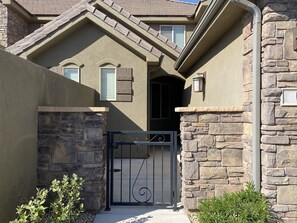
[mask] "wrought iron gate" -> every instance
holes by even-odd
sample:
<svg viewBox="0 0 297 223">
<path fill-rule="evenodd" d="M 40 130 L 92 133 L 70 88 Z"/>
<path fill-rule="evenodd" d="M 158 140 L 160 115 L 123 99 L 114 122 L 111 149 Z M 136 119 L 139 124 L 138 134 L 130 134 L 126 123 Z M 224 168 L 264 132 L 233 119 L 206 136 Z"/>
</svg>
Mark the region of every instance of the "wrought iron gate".
<svg viewBox="0 0 297 223">
<path fill-rule="evenodd" d="M 113 131 L 108 132 L 107 155 L 107 174 L 106 179 L 107 183 L 106 192 L 106 210 L 110 210 L 110 205 L 154 205 L 158 204 L 165 205 L 172 205 L 175 211 L 177 204 L 177 136 L 176 132 L 170 131 Z"/>
</svg>

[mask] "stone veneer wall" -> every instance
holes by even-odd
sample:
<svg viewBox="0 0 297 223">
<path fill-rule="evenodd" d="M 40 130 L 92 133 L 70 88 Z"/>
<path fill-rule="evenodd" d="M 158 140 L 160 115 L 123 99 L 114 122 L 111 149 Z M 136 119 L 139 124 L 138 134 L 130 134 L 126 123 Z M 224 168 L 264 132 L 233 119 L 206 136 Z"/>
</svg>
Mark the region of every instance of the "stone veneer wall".
<svg viewBox="0 0 297 223">
<path fill-rule="evenodd" d="M 14 12 L 10 10 L 1 3 L 0 4 L 0 46 L 4 47 L 5 48 L 13 44 L 24 37 L 29 34 L 29 24 L 24 19 L 19 16 Z"/>
<path fill-rule="evenodd" d="M 7 22 L 8 14 L 8 10 L 1 2 L 0 4 L 0 46 L 3 47 L 7 47 Z"/>
<path fill-rule="evenodd" d="M 250 13 L 246 13 L 243 18 L 243 36 L 244 40 L 243 59 L 243 133 L 242 140 L 244 149 L 243 150 L 243 164 L 245 172 L 245 176 L 246 180 L 252 180 L 252 58 L 253 60 L 252 53 L 252 43 L 253 39 L 252 30 L 252 16 Z"/>
<path fill-rule="evenodd" d="M 243 131 L 243 127 L 242 108 L 180 108 L 175 111 L 182 112 L 181 117 L 182 163 L 182 200 L 186 209 L 193 212 L 197 207 L 199 201 L 203 198 L 222 195 L 225 192 L 232 192 L 241 189 L 244 181 L 244 172 L 242 159 L 243 149 L 242 137 Z"/>
<path fill-rule="evenodd" d="M 102 206 L 105 200 L 105 155 L 106 141 L 104 135 L 106 128 L 106 113 L 102 112 L 66 112 L 62 110 L 57 112 L 45 112 L 49 109 L 47 108 L 39 113 L 38 136 L 38 181 L 37 183 L 39 187 L 48 187 L 53 179 L 61 179 L 63 175 L 68 175 L 76 173 L 85 180 L 83 187 L 83 191 L 82 195 L 84 199 L 85 207 L 90 210 L 99 210 Z"/>
<path fill-rule="evenodd" d="M 293 28 L 296 28 L 297 8 L 296 0 L 275 1 L 273 0 L 260 1 L 263 15 L 262 38 L 262 94 L 261 98 L 262 102 L 261 129 L 262 169 L 262 192 L 269 198 L 273 209 L 285 223 L 290 223 L 297 222 L 297 108 L 280 106 L 281 89 L 293 87 L 297 88 L 297 52 L 293 50 Z"/>
</svg>

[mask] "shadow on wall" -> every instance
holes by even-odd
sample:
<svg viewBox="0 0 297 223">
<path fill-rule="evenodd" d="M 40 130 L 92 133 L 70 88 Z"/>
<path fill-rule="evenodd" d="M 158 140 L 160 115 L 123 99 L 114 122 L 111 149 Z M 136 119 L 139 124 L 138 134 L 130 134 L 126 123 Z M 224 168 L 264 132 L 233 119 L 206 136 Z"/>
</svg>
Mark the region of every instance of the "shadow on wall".
<svg viewBox="0 0 297 223">
<path fill-rule="evenodd" d="M 201 67 L 206 64 L 220 52 L 226 48 L 239 37 L 242 35 L 242 29 L 236 28 L 237 29 L 232 29 L 232 31 L 228 33 L 225 33 L 221 39 L 222 39 L 219 43 L 221 44 L 216 44 L 209 49 L 207 54 L 201 59 L 198 65 L 195 69 L 197 69 L 200 67 Z M 223 37 L 227 35 L 230 37 L 226 38 L 225 38 Z M 239 23 L 240 25 L 242 24 L 240 23 Z"/>
<path fill-rule="evenodd" d="M 110 102 L 106 101 L 102 102 L 101 100 L 100 102 L 100 93 L 96 91 L 94 100 L 95 102 L 95 106 L 102 107 L 108 107 L 109 111 L 107 115 L 107 131 L 112 130 L 144 130 L 120 110 Z M 131 109 L 136 110 L 136 109 L 131 107 Z M 123 102 L 126 103 L 131 103 L 129 102 Z M 134 112 L 137 113 L 137 111 Z"/>
<path fill-rule="evenodd" d="M 185 89 L 184 88 L 183 97 L 183 105 L 181 105 L 185 107 L 188 106 L 190 104 L 192 95 L 192 85 L 190 85 L 190 86 Z"/>
<path fill-rule="evenodd" d="M 52 41 L 51 46 L 47 46 L 47 49 L 38 54 L 38 52 L 33 55 L 32 60 L 36 63 L 40 65 L 48 68 L 60 66 L 58 64 L 66 59 L 72 58 L 87 49 L 93 44 L 101 38 L 102 38 L 103 34 L 99 32 L 97 28 L 90 23 L 85 21 L 84 23 L 78 24 L 63 35 L 54 41 Z M 83 42 L 82 40 L 81 33 L 87 33 L 83 37 Z"/>
<path fill-rule="evenodd" d="M 0 65 L 1 69 L 0 74 L 0 174 L 1 178 L 0 183 L 0 222 L 7 222 L 15 217 L 15 208 L 35 193 L 37 174 L 36 170 L 37 166 L 37 107 L 41 105 L 62 106 L 75 106 L 87 107 L 94 106 L 94 90 L 88 87 L 78 84 L 39 66 L 4 51 L 0 50 Z"/>
</svg>

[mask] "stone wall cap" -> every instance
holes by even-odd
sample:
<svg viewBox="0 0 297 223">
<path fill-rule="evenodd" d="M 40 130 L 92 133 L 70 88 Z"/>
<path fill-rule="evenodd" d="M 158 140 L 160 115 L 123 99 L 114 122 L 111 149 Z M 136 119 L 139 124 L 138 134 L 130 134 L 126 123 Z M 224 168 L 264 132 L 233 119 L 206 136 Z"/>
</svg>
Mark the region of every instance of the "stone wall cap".
<svg viewBox="0 0 297 223">
<path fill-rule="evenodd" d="M 38 106 L 38 112 L 94 112 L 96 113 L 101 112 L 99 113 L 109 112 L 109 108 L 107 107 L 62 107 L 44 106 Z"/>
<path fill-rule="evenodd" d="M 241 106 L 213 106 L 207 107 L 209 106 L 204 106 L 202 107 L 179 107 L 175 108 L 175 112 L 185 113 L 189 113 L 194 112 L 192 113 L 203 112 L 243 112 L 243 107 Z"/>
</svg>

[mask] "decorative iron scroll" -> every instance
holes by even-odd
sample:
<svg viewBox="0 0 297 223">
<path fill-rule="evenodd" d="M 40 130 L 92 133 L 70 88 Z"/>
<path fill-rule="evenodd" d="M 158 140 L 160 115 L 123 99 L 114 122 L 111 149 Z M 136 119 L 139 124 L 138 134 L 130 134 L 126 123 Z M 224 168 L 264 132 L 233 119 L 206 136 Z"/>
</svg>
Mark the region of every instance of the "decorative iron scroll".
<svg viewBox="0 0 297 223">
<path fill-rule="evenodd" d="M 136 183 L 139 177 L 141 171 L 146 160 L 149 156 L 149 152 L 148 151 L 145 157 L 144 157 L 139 170 L 137 174 L 137 176 L 133 184 L 132 189 L 132 195 L 135 200 L 139 203 L 145 203 L 149 202 L 152 197 L 152 192 L 147 186 L 141 187 L 138 191 L 138 195 L 139 195 L 145 199 L 142 201 L 137 198 L 136 199 L 135 193 L 134 195 Z M 151 137 L 150 135 L 149 139 L 147 136 L 146 140 L 150 142 L 155 141 L 161 142 L 165 142 L 166 137 L 164 136 L 166 135 L 154 135 Z M 137 151 L 139 151 L 139 149 L 141 148 L 137 147 Z"/>
<path fill-rule="evenodd" d="M 151 199 L 152 195 L 152 194 L 151 190 L 147 187 L 141 187 L 138 191 L 138 192 L 141 197 L 145 197 L 147 198 L 143 201 L 140 200 L 136 198 L 135 194 L 134 193 L 134 189 L 140 173 L 143 167 L 145 160 L 146 162 L 146 157 L 149 155 L 147 154 L 145 158 L 143 160 L 139 170 L 136 178 L 133 184 L 132 189 L 132 195 L 135 200 L 139 203 L 146 203 Z"/>
</svg>

